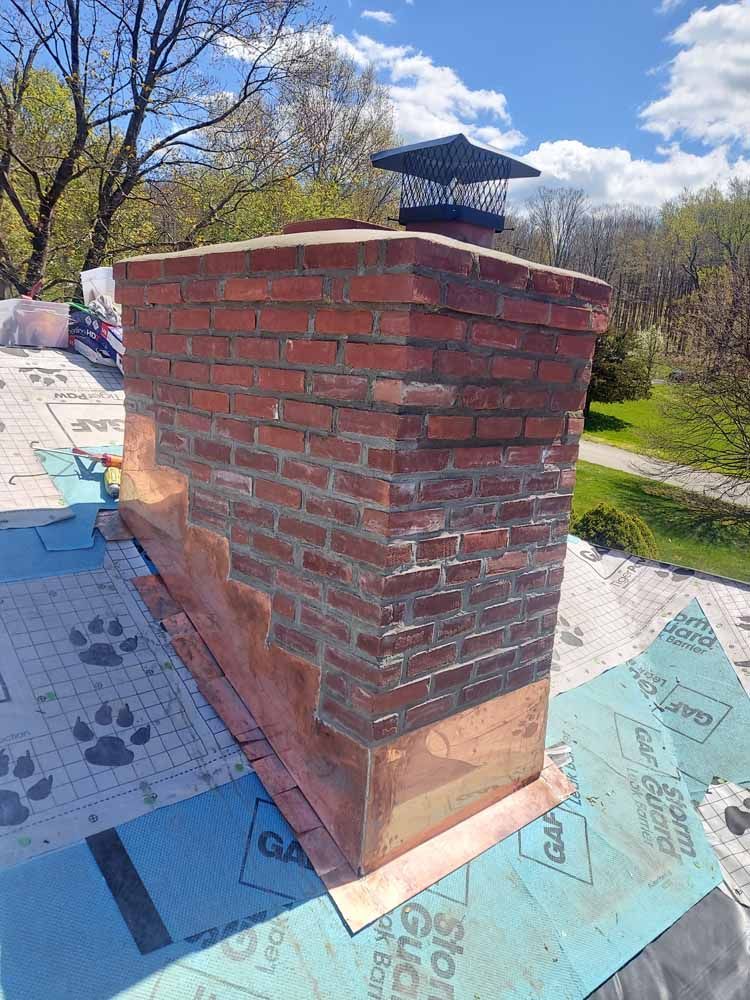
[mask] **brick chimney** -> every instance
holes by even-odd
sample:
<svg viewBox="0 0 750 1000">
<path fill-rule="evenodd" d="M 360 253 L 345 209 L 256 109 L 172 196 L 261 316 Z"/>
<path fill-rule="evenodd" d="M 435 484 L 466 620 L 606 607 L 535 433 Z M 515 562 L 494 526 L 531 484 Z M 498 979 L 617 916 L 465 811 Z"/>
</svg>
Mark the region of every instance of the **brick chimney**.
<svg viewBox="0 0 750 1000">
<path fill-rule="evenodd" d="M 596 335 L 606 330 L 610 287 L 594 279 L 536 265 L 439 235 L 360 229 L 304 232 L 121 262 L 115 270 L 125 329 L 127 422 L 121 506 L 123 515 L 356 872 L 371 870 L 534 780 L 542 769 L 552 647 L 583 406 Z"/>
</svg>

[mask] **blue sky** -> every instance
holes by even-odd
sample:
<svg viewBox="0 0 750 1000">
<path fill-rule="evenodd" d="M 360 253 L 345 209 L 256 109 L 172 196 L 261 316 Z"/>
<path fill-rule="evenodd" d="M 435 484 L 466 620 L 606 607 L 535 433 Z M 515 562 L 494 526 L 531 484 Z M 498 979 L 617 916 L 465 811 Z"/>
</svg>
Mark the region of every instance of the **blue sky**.
<svg viewBox="0 0 750 1000">
<path fill-rule="evenodd" d="M 526 159 L 543 170 L 543 182 L 581 185 L 595 202 L 657 204 L 688 186 L 699 186 L 734 175 L 750 176 L 750 0 L 701 5 L 683 0 L 465 0 L 328 0 L 328 13 L 337 44 L 361 65 L 373 62 L 395 101 L 398 129 L 409 142 L 461 130 Z"/>
</svg>

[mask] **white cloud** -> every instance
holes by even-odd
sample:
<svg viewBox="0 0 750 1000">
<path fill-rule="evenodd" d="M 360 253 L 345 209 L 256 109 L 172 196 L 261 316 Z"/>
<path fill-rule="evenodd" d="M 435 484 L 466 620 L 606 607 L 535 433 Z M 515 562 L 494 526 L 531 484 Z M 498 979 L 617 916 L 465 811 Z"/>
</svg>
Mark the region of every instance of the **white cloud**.
<svg viewBox="0 0 750 1000">
<path fill-rule="evenodd" d="M 628 150 L 618 147 L 590 147 L 574 139 L 542 142 L 537 148 L 526 153 L 523 158 L 543 172 L 539 181 L 516 181 L 511 186 L 511 193 L 525 197 L 539 184 L 581 187 L 595 204 L 636 204 L 656 208 L 666 200 L 679 194 L 683 189 L 705 186 L 714 182 L 725 183 L 732 176 L 750 177 L 750 160 L 742 158 L 732 161 L 725 146 L 719 147 L 704 154 L 689 153 L 675 145 L 660 149 L 658 159 L 636 159 Z"/>
<path fill-rule="evenodd" d="M 366 9 L 361 12 L 361 18 L 370 19 L 386 25 L 390 25 L 394 24 L 396 20 L 393 14 L 384 10 L 376 10 Z"/>
<path fill-rule="evenodd" d="M 331 36 L 341 51 L 361 66 L 372 64 L 385 81 L 394 104 L 397 129 L 405 141 L 419 141 L 463 131 L 481 141 L 509 150 L 524 142 L 523 134 L 513 128 L 505 96 L 495 89 L 471 89 L 452 67 L 438 65 L 427 55 L 410 45 L 387 45 L 356 32 L 351 39 L 337 34 Z"/>
<path fill-rule="evenodd" d="M 662 14 L 670 13 L 678 7 L 681 6 L 684 0 L 662 0 L 656 9 L 657 13 Z"/>
<path fill-rule="evenodd" d="M 664 96 L 647 105 L 640 114 L 644 128 L 668 139 L 680 135 L 713 146 L 734 141 L 750 148 L 750 0 L 732 3 L 723 3 L 711 9 L 699 8 L 670 35 L 670 41 L 681 48 L 669 65 L 669 77 Z"/>
</svg>

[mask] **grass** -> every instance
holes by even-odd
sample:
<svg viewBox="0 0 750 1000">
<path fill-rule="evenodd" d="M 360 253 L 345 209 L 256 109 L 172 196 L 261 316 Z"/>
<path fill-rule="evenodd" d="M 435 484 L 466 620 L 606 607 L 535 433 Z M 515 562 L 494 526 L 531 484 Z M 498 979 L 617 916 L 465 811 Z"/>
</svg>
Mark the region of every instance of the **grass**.
<svg viewBox="0 0 750 1000">
<path fill-rule="evenodd" d="M 664 404 L 679 387 L 668 385 L 654 385 L 651 398 L 621 403 L 593 403 L 586 422 L 585 437 L 591 440 L 604 442 L 629 451 L 660 458 L 670 459 L 669 448 L 655 447 L 652 436 L 657 433 L 671 436 L 670 431 L 677 435 L 677 427 L 671 427 L 662 410 Z"/>
<path fill-rule="evenodd" d="M 636 476 L 589 463 L 578 461 L 573 514 L 580 514 L 599 503 L 608 501 L 626 512 L 638 514 L 645 520 L 655 535 L 659 560 L 719 575 L 750 582 L 750 526 L 739 526 L 724 521 L 720 513 L 708 515 L 690 510 L 689 496 L 683 490 Z"/>
</svg>

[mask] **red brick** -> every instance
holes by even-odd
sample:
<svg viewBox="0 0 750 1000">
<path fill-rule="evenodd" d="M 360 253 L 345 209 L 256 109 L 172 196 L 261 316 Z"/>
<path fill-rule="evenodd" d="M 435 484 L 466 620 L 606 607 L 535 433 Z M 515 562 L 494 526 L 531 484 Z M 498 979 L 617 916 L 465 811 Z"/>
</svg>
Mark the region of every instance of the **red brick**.
<svg viewBox="0 0 750 1000">
<path fill-rule="evenodd" d="M 305 503 L 305 508 L 309 514 L 334 521 L 340 524 L 355 525 L 358 519 L 358 509 L 356 505 L 327 497 L 307 496 Z"/>
<path fill-rule="evenodd" d="M 163 354 L 186 354 L 188 347 L 188 341 L 186 336 L 173 334 L 156 334 L 154 337 L 154 345 L 157 352 Z"/>
<path fill-rule="evenodd" d="M 507 439 L 515 438 L 520 435 L 522 430 L 522 417 L 479 417 L 477 421 L 477 437 L 482 438 Z"/>
<path fill-rule="evenodd" d="M 188 256 L 181 254 L 178 256 L 164 258 L 163 263 L 164 276 L 169 277 L 195 275 L 199 273 L 202 259 L 200 255 L 192 255 Z"/>
<path fill-rule="evenodd" d="M 248 476 L 231 470 L 218 469 L 214 470 L 213 479 L 215 484 L 220 487 L 238 491 L 248 494 L 252 492 L 252 478 Z"/>
<path fill-rule="evenodd" d="M 453 704 L 453 697 L 449 694 L 413 707 L 407 710 L 405 717 L 405 729 L 410 730 L 438 720 L 450 714 Z"/>
<path fill-rule="evenodd" d="M 486 347 L 514 349 L 518 347 L 520 342 L 520 332 L 516 329 L 503 324 L 475 323 L 470 336 L 471 342 L 477 346 Z"/>
<path fill-rule="evenodd" d="M 264 301 L 269 298 L 268 289 L 268 280 L 264 278 L 250 277 L 229 278 L 225 284 L 224 299 L 228 301 Z"/>
<path fill-rule="evenodd" d="M 559 417 L 530 417 L 525 418 L 525 435 L 530 438 L 545 438 L 554 439 L 563 433 L 564 419 Z"/>
<path fill-rule="evenodd" d="M 189 448 L 190 440 L 187 436 L 180 434 L 168 429 L 165 429 L 159 432 L 159 445 L 177 451 L 188 452 Z"/>
<path fill-rule="evenodd" d="M 135 375 L 138 368 L 138 356 L 125 354 L 122 359 L 122 370 L 125 375 Z M 167 366 L 169 363 L 167 360 Z"/>
<path fill-rule="evenodd" d="M 498 296 L 496 292 L 470 284 L 460 284 L 452 283 L 448 285 L 446 303 L 448 308 L 469 313 L 476 315 L 480 314 L 490 316 L 497 315 Z"/>
<path fill-rule="evenodd" d="M 448 449 L 440 449 L 418 450 L 407 452 L 399 452 L 388 449 L 381 449 L 368 447 L 367 458 L 367 463 L 369 467 L 392 473 L 409 473 L 439 471 L 447 467 L 451 453 Z"/>
<path fill-rule="evenodd" d="M 352 302 L 402 302 L 432 304 L 437 305 L 440 301 L 440 285 L 436 280 L 422 276 L 403 274 L 390 274 L 358 276 L 351 279 L 349 296 Z"/>
<path fill-rule="evenodd" d="M 605 306 L 609 304 L 611 296 L 611 287 L 603 282 L 596 281 L 591 279 L 576 277 L 574 287 L 573 294 L 578 298 Z"/>
<path fill-rule="evenodd" d="M 464 534 L 461 547 L 463 552 L 468 553 L 472 553 L 484 551 L 491 551 L 503 548 L 508 544 L 509 533 L 507 528 L 501 528 L 484 531 L 470 532 Z"/>
<path fill-rule="evenodd" d="M 609 325 L 609 317 L 607 313 L 597 311 L 592 313 L 591 318 L 591 328 L 594 333 L 599 334 L 606 332 Z"/>
<path fill-rule="evenodd" d="M 327 467 L 304 462 L 296 460 L 284 460 L 282 467 L 282 477 L 290 479 L 314 486 L 321 490 L 326 487 L 329 475 L 329 471 Z"/>
<path fill-rule="evenodd" d="M 237 385 L 248 387 L 252 385 L 253 377 L 253 369 L 247 366 L 239 365 L 216 364 L 212 368 L 211 380 L 213 384 L 222 385 Z"/>
<path fill-rule="evenodd" d="M 314 374 L 312 384 L 313 394 L 337 400 L 352 401 L 360 401 L 366 399 L 368 383 L 366 378 L 346 375 L 326 374 Z"/>
<path fill-rule="evenodd" d="M 469 603 L 473 605 L 481 605 L 491 603 L 497 603 L 506 601 L 510 592 L 510 581 L 506 580 L 501 580 L 488 583 L 474 585 L 471 589 L 470 594 Z"/>
<path fill-rule="evenodd" d="M 261 388 L 283 392 L 300 393 L 304 392 L 304 372 L 295 371 L 286 369 L 266 368 L 258 368 L 257 373 L 257 385 Z"/>
<path fill-rule="evenodd" d="M 293 553 L 293 549 L 292 545 L 276 537 L 271 537 L 258 533 L 254 533 L 252 537 L 253 547 L 258 551 L 272 558 L 288 563 L 292 561 Z"/>
<path fill-rule="evenodd" d="M 278 470 L 278 458 L 273 454 L 253 449 L 236 447 L 234 455 L 234 463 L 239 466 L 252 469 L 258 471 L 275 474 Z"/>
<path fill-rule="evenodd" d="M 336 492 L 343 493 L 354 498 L 366 500 L 384 505 L 389 504 L 391 497 L 391 485 L 388 481 L 349 472 L 337 471 L 334 478 L 334 488 Z"/>
<path fill-rule="evenodd" d="M 178 406 L 187 405 L 190 397 L 189 388 L 182 386 L 177 386 L 165 383 L 161 383 L 156 386 L 156 396 L 161 402 L 173 404 Z"/>
<path fill-rule="evenodd" d="M 462 351 L 437 351 L 435 357 L 437 374 L 459 377 L 482 378 L 487 377 L 487 358 L 470 355 Z"/>
<path fill-rule="evenodd" d="M 593 355 L 596 339 L 592 334 L 588 335 L 561 335 L 558 339 L 558 354 L 565 357 L 581 358 L 589 361 Z"/>
<path fill-rule="evenodd" d="M 213 312 L 214 328 L 221 331 L 242 332 L 252 332 L 256 326 L 256 315 L 254 309 L 246 308 L 228 308 L 216 307 Z"/>
<path fill-rule="evenodd" d="M 341 618 L 334 618 L 323 614 L 316 609 L 303 605 L 300 616 L 301 625 L 315 629 L 343 643 L 347 643 L 350 639 L 350 628 Z"/>
<path fill-rule="evenodd" d="M 321 300 L 323 293 L 323 278 L 310 276 L 293 276 L 273 279 L 271 286 L 271 297 L 278 301 L 312 301 Z"/>
<path fill-rule="evenodd" d="M 499 409 L 502 404 L 503 389 L 499 386 L 481 386 L 469 385 L 464 388 L 462 394 L 462 404 L 466 407 L 474 409 Z"/>
<path fill-rule="evenodd" d="M 274 517 L 272 511 L 252 503 L 232 499 L 232 512 L 233 516 L 240 519 L 254 527 L 263 527 L 272 528 L 274 523 Z"/>
<path fill-rule="evenodd" d="M 473 483 L 471 479 L 465 478 L 442 478 L 440 479 L 423 481 L 419 488 L 419 497 L 421 502 L 431 502 L 439 500 L 450 500 L 465 499 L 472 495 Z"/>
<path fill-rule="evenodd" d="M 432 671 L 453 662 L 456 657 L 456 647 L 455 642 L 441 646 L 435 647 L 429 650 L 412 654 L 409 659 L 408 668 L 409 675 Z"/>
<path fill-rule="evenodd" d="M 181 460 L 180 467 L 185 468 L 193 479 L 203 482 L 209 482 L 211 477 L 211 467 L 195 461 Z"/>
<path fill-rule="evenodd" d="M 194 453 L 199 457 L 209 461 L 214 461 L 229 464 L 231 457 L 231 447 L 212 439 L 196 438 L 194 444 Z"/>
<path fill-rule="evenodd" d="M 461 531 L 469 529 L 489 528 L 495 526 L 497 522 L 497 504 L 474 504 L 468 507 L 459 508 L 452 511 L 449 518 L 451 529 Z M 531 513 L 531 506 L 529 506 L 529 517 Z"/>
<path fill-rule="evenodd" d="M 191 352 L 193 356 L 212 358 L 227 358 L 229 355 L 229 341 L 227 337 L 209 336 L 191 336 Z"/>
<path fill-rule="evenodd" d="M 439 639 L 452 638 L 457 636 L 466 634 L 474 630 L 476 623 L 476 615 L 472 613 L 463 615 L 440 622 L 437 627 Z"/>
<path fill-rule="evenodd" d="M 350 566 L 327 557 L 321 553 L 310 550 L 306 550 L 303 555 L 303 567 L 308 570 L 319 575 L 346 583 L 350 582 L 352 578 L 352 570 Z"/>
<path fill-rule="evenodd" d="M 580 436 L 584 429 L 584 417 L 576 417 L 568 414 L 566 428 L 566 433 L 570 436 Z"/>
<path fill-rule="evenodd" d="M 427 313 L 408 313 L 408 331 L 406 335 L 414 338 L 434 340 L 440 343 L 464 341 L 466 337 L 466 322 L 460 319 L 439 314 Z M 387 316 L 392 314 L 382 314 L 381 319 L 381 333 L 387 336 Z"/>
<path fill-rule="evenodd" d="M 509 551 L 496 556 L 491 556 L 486 559 L 486 569 L 488 574 L 505 573 L 527 568 L 528 562 L 528 553 L 525 551 Z"/>
<path fill-rule="evenodd" d="M 398 536 L 420 534 L 441 530 L 445 527 L 445 510 L 441 508 L 403 511 L 393 511 L 389 512 L 374 510 L 365 510 L 362 523 L 364 529 L 379 534 L 389 536 Z"/>
<path fill-rule="evenodd" d="M 419 372 L 432 370 L 433 350 L 397 345 L 384 345 L 354 344 L 348 343 L 345 348 L 345 363 L 347 367 L 376 371 Z"/>
<path fill-rule="evenodd" d="M 503 297 L 502 318 L 511 322 L 534 324 L 549 325 L 550 303 L 526 298 L 515 298 Z"/>
<path fill-rule="evenodd" d="M 208 364 L 180 361 L 172 361 L 172 376 L 178 379 L 201 383 L 205 383 L 209 381 L 209 374 L 210 368 Z"/>
<path fill-rule="evenodd" d="M 562 362 L 541 360 L 539 363 L 539 377 L 541 381 L 558 382 L 571 382 L 574 376 L 574 370 L 572 366 Z"/>
<path fill-rule="evenodd" d="M 297 509 L 301 507 L 301 503 L 302 495 L 299 489 L 281 484 L 261 479 L 257 479 L 255 486 L 255 495 L 259 499 Z"/>
<path fill-rule="evenodd" d="M 312 456 L 353 464 L 358 464 L 361 457 L 362 446 L 358 442 L 345 440 L 334 436 L 324 436 L 310 435 L 309 444 L 309 451 Z"/>
<path fill-rule="evenodd" d="M 449 591 L 416 598 L 414 602 L 414 618 L 432 616 L 443 615 L 460 609 L 462 601 L 462 591 Z"/>
<path fill-rule="evenodd" d="M 155 411 L 155 417 L 158 424 L 166 426 L 173 426 L 175 422 L 176 411 L 169 407 L 157 407 Z"/>
<path fill-rule="evenodd" d="M 185 289 L 185 300 L 189 302 L 215 302 L 219 297 L 219 288 L 217 280 L 203 279 L 188 282 Z"/>
<path fill-rule="evenodd" d="M 261 309 L 259 327 L 263 332 L 304 333 L 308 331 L 309 315 L 307 310 L 292 308 L 288 309 L 269 307 Z"/>
<path fill-rule="evenodd" d="M 285 421 L 304 425 L 310 427 L 331 430 L 333 409 L 329 406 L 299 401 L 285 400 L 283 413 Z"/>
<path fill-rule="evenodd" d="M 315 326 L 316 332 L 331 335 L 369 334 L 372 330 L 373 316 L 371 312 L 359 310 L 351 311 L 320 309 L 315 316 Z"/>
<path fill-rule="evenodd" d="M 530 379 L 534 377 L 536 366 L 536 361 L 530 359 L 502 356 L 493 357 L 491 365 L 491 373 L 494 378 L 507 379 Z"/>
<path fill-rule="evenodd" d="M 244 251 L 227 251 L 229 252 L 208 253 L 203 256 L 203 272 L 206 274 L 217 274 L 221 275 L 226 274 L 241 273 L 247 269 L 247 259 Z"/>
<path fill-rule="evenodd" d="M 172 315 L 172 328 L 178 330 L 208 330 L 210 325 L 210 309 L 202 307 L 192 307 L 173 310 Z"/>
<path fill-rule="evenodd" d="M 167 330 L 171 322 L 171 310 L 166 308 L 160 308 L 151 306 L 145 309 L 137 309 L 137 322 L 138 326 L 146 330 Z"/>
<path fill-rule="evenodd" d="M 341 269 L 356 269 L 358 262 L 359 245 L 355 243 L 335 243 L 306 246 L 304 250 L 304 267 L 309 268 L 324 268 L 328 270 Z"/>
<path fill-rule="evenodd" d="M 554 355 L 555 351 L 556 338 L 555 334 L 538 331 L 528 331 L 524 337 L 522 346 L 525 351 L 541 354 Z"/>
<path fill-rule="evenodd" d="M 117 302 L 124 306 L 136 306 L 143 305 L 145 300 L 145 286 L 141 285 L 123 285 L 119 283 L 116 286 L 115 298 Z"/>
<path fill-rule="evenodd" d="M 180 283 L 164 283 L 162 284 L 154 284 L 147 286 L 147 301 L 152 304 L 176 304 L 182 302 L 182 291 Z"/>
<path fill-rule="evenodd" d="M 512 600 L 486 608 L 480 613 L 479 623 L 481 628 L 498 624 L 511 622 L 517 620 L 523 616 L 523 600 Z"/>
<path fill-rule="evenodd" d="M 466 686 L 461 692 L 459 698 L 460 703 L 464 704 L 490 698 L 497 695 L 503 690 L 506 680 L 505 675 L 500 675 L 495 677 L 491 677 Z"/>
<path fill-rule="evenodd" d="M 278 361 L 280 350 L 279 340 L 271 339 L 249 338 L 235 338 L 234 343 L 234 358 L 252 361 Z"/>
<path fill-rule="evenodd" d="M 325 543 L 327 532 L 325 528 L 312 522 L 282 515 L 279 519 L 278 529 L 281 533 L 293 536 L 311 544 L 322 547 Z"/>
<path fill-rule="evenodd" d="M 260 419 L 276 419 L 278 415 L 279 401 L 272 397 L 238 394 L 233 398 L 233 413 Z"/>
<path fill-rule="evenodd" d="M 145 333 L 132 329 L 127 328 L 124 334 L 124 342 L 127 351 L 150 351 L 152 347 L 152 339 L 150 334 Z"/>
<path fill-rule="evenodd" d="M 428 384 L 409 382 L 393 379 L 377 379 L 374 384 L 373 397 L 375 401 L 390 403 L 396 405 L 445 406 L 451 406 L 455 400 L 457 391 L 456 387 L 438 384 Z"/>
<path fill-rule="evenodd" d="M 521 409 L 525 410 L 536 409 L 543 409 L 547 407 L 549 398 L 549 391 L 545 388 L 518 387 L 507 390 L 504 396 L 504 404 L 507 409 Z"/>
<path fill-rule="evenodd" d="M 427 239 L 412 237 L 386 241 L 386 267 L 396 267 L 411 264 L 464 275 L 469 273 L 472 263 L 472 257 L 470 252 Z"/>
<path fill-rule="evenodd" d="M 445 566 L 445 576 L 446 582 L 451 584 L 468 582 L 476 580 L 480 578 L 482 569 L 482 560 L 469 560 L 452 564 Z"/>
<path fill-rule="evenodd" d="M 460 440 L 464 440 L 472 437 L 474 432 L 474 418 L 470 416 L 446 416 L 430 415 L 427 420 L 429 438 Z"/>
<path fill-rule="evenodd" d="M 149 259 L 147 260 L 134 260 L 127 263 L 127 276 L 128 280 L 137 281 L 148 281 L 158 279 L 162 277 L 163 263 L 161 259 Z"/>
<path fill-rule="evenodd" d="M 481 497 L 502 497 L 512 495 L 520 492 L 521 484 L 520 479 L 512 479 L 505 477 L 496 477 L 483 476 L 479 482 L 478 495 Z"/>
<path fill-rule="evenodd" d="M 542 460 L 542 449 L 537 446 L 511 446 L 506 449 L 505 454 L 505 464 L 509 466 L 538 465 Z"/>
<path fill-rule="evenodd" d="M 199 409 L 208 410 L 214 412 L 229 412 L 229 397 L 226 393 L 222 392 L 199 389 L 191 389 L 191 405 Z"/>
<path fill-rule="evenodd" d="M 454 452 L 454 466 L 459 469 L 474 468 L 484 468 L 501 464 L 502 460 L 502 449 L 499 447 L 471 447 L 469 448 L 457 448 Z"/>
<path fill-rule="evenodd" d="M 557 272 L 531 269 L 531 286 L 534 291 L 563 298 L 569 297 L 572 293 L 573 289 L 574 276 Z"/>
<path fill-rule="evenodd" d="M 525 290 L 529 281 L 529 268 L 524 265 L 480 254 L 479 261 L 480 275 L 482 279 L 496 281 L 505 286 Z"/>
<path fill-rule="evenodd" d="M 296 269 L 296 258 L 297 252 L 296 247 L 278 247 L 276 248 L 264 248 L 253 250 L 251 254 L 251 265 L 253 271 L 272 271 L 276 272 Z"/>
<path fill-rule="evenodd" d="M 408 705 L 423 701 L 429 695 L 429 679 L 425 678 L 398 686 L 387 691 L 377 692 L 371 692 L 356 686 L 352 688 L 351 699 L 355 708 L 374 714 L 380 714 L 384 712 L 396 711 Z"/>
<path fill-rule="evenodd" d="M 513 526 L 510 530 L 511 545 L 525 544 L 529 544 L 540 541 L 546 541 L 549 537 L 549 524 L 527 524 Z"/>
<path fill-rule="evenodd" d="M 270 585 L 274 580 L 275 572 L 274 568 L 259 560 L 255 559 L 244 553 L 232 551 L 232 570 L 262 581 Z"/>
<path fill-rule="evenodd" d="M 447 559 L 454 555 L 457 551 L 459 538 L 456 534 L 443 537 L 423 540 L 417 543 L 416 554 L 418 562 L 430 562 Z"/>
<path fill-rule="evenodd" d="M 572 389 L 559 390 L 552 393 L 550 401 L 550 408 L 554 411 L 576 411 L 584 408 L 587 393 L 585 389 L 579 388 L 570 388 Z"/>
<path fill-rule="evenodd" d="M 556 305 L 551 305 L 550 324 L 552 327 L 569 330 L 584 331 L 590 330 L 591 326 L 591 311 L 587 309 L 583 309 L 575 307 Z"/>
<path fill-rule="evenodd" d="M 311 340 L 291 340 L 287 342 L 286 358 L 289 363 L 331 366 L 335 364 L 337 347 L 336 342 Z"/>
<path fill-rule="evenodd" d="M 139 374 L 158 377 L 168 376 L 170 372 L 170 363 L 168 359 L 151 356 L 141 357 L 138 361 L 138 368 Z"/>
<path fill-rule="evenodd" d="M 289 451 L 304 452 L 304 434 L 299 431 L 281 427 L 271 426 L 260 426 L 258 430 L 258 443 L 263 445 Z"/>
<path fill-rule="evenodd" d="M 378 413 L 366 410 L 339 409 L 337 419 L 339 432 L 358 434 L 400 440 L 414 439 L 419 436 L 422 428 L 422 422 L 419 416 L 403 416 L 398 414 Z"/>
</svg>

